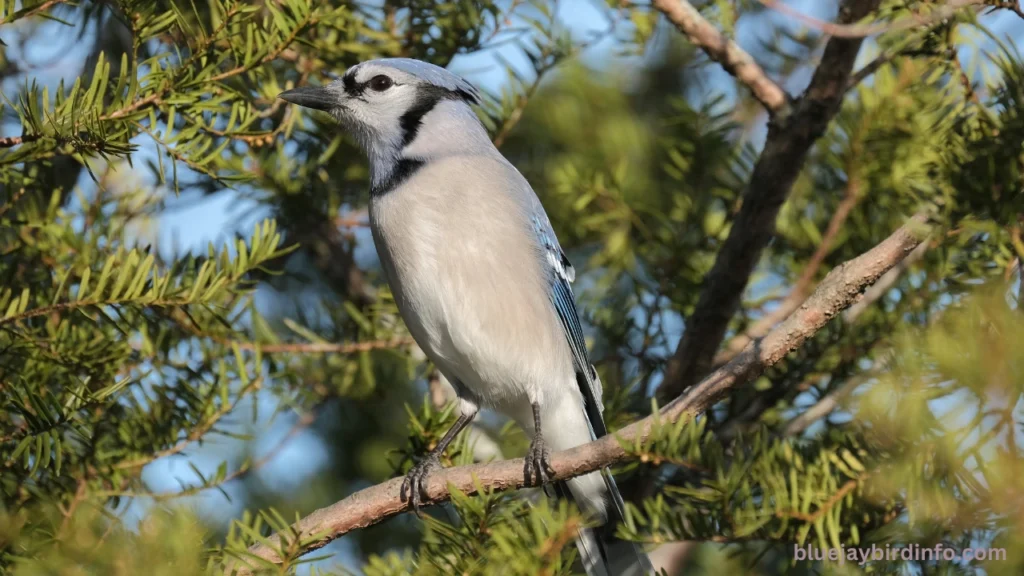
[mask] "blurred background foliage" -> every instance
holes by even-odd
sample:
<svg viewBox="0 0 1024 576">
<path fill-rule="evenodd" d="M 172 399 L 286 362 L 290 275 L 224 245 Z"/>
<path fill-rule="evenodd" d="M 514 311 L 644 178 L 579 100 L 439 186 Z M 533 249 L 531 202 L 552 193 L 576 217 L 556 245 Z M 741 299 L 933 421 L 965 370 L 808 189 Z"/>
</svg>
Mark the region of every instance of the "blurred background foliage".
<svg viewBox="0 0 1024 576">
<path fill-rule="evenodd" d="M 0 572 L 16 574 L 219 574 L 248 544 L 302 515 L 406 470 L 451 424 L 450 391 L 411 342 L 380 275 L 365 222 L 367 168 L 355 145 L 327 118 L 274 99 L 284 88 L 329 81 L 364 58 L 405 55 L 451 66 L 491 94 L 479 111 L 497 143 L 535 187 L 581 276 L 576 289 L 605 388 L 606 415 L 615 429 L 645 414 L 730 227 L 765 135 L 765 115 L 749 94 L 642 2 L 426 0 L 368 3 L 301 0 L 6 1 L 0 9 L 0 518 Z M 830 269 L 872 247 L 923 207 L 940 222 L 928 241 L 858 303 L 780 364 L 691 424 L 661 427 L 618 473 L 633 507 L 621 535 L 649 543 L 656 562 L 670 574 L 793 573 L 1019 574 L 1023 566 L 1022 417 L 1024 319 L 1020 312 L 1024 145 L 1024 61 L 1013 45 L 1022 23 L 1014 13 L 986 9 L 882 32 L 866 42 L 843 107 L 810 155 L 777 220 L 777 235 L 757 266 L 715 365 L 782 318 L 778 311 L 806 296 Z M 291 551 L 276 572 L 366 573 L 571 573 L 576 510 L 508 495 L 460 496 L 422 521 L 406 515 L 354 533 L 307 557 Z M 822 33 L 752 0 L 711 0 L 694 4 L 793 93 L 801 92 L 823 47 Z M 793 546 L 910 545 L 1003 548 L 1007 559 L 987 562 L 871 562 L 863 566 L 793 561 Z M 521 430 L 485 413 L 449 452 L 448 465 L 519 455 L 527 444 Z M 876 19 L 904 22 L 933 2 L 884 1 Z M 837 6 L 831 2 L 791 2 L 788 6 L 830 21 Z"/>
</svg>

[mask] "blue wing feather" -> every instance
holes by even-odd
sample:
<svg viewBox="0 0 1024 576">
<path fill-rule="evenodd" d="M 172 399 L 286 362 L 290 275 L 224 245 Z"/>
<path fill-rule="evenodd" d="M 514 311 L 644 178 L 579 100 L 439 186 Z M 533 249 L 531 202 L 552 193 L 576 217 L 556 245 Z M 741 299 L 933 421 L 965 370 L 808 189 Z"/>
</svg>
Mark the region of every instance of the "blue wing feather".
<svg viewBox="0 0 1024 576">
<path fill-rule="evenodd" d="M 555 311 L 560 321 L 572 354 L 577 383 L 584 401 L 584 409 L 594 438 L 604 437 L 607 433 L 602 413 L 602 393 L 600 380 L 589 358 L 571 287 L 575 274 L 571 264 L 559 246 L 547 217 L 542 214 L 533 218 L 537 233 L 544 250 L 545 261 L 551 269 L 550 297 Z M 600 552 L 585 544 L 580 549 L 588 574 L 592 573 L 590 566 L 596 563 L 615 561 L 621 566 L 628 565 L 638 567 L 642 573 L 654 573 L 653 567 L 647 555 L 634 543 L 612 539 L 604 543 L 592 536 L 584 539 L 581 533 L 580 542 L 596 544 Z M 612 476 L 607 469 L 601 469 L 601 476 L 607 488 L 610 500 L 607 511 L 609 519 L 613 524 L 625 519 L 625 504 Z M 565 485 L 555 485 L 562 495 L 569 493 Z"/>
<path fill-rule="evenodd" d="M 575 276 L 575 272 L 567 257 L 561 249 L 546 217 L 536 216 L 534 220 L 535 228 L 545 252 L 546 263 L 551 269 L 550 298 L 561 323 L 572 355 L 573 365 L 577 375 L 577 381 L 584 400 L 586 414 L 594 436 L 598 439 L 607 433 L 602 414 L 602 395 L 601 386 L 595 370 L 590 361 L 571 286 Z"/>
</svg>

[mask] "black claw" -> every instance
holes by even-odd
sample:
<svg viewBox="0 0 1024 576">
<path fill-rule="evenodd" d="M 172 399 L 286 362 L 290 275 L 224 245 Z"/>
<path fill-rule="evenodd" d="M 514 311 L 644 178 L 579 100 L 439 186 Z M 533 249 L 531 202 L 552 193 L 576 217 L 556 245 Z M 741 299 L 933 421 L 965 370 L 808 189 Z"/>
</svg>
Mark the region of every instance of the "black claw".
<svg viewBox="0 0 1024 576">
<path fill-rule="evenodd" d="M 438 453 L 431 453 L 426 458 L 415 465 L 406 475 L 403 481 L 400 491 L 400 498 L 402 502 L 409 501 L 413 510 L 418 517 L 422 517 L 419 507 L 423 499 L 427 497 L 426 490 L 426 481 L 430 472 L 437 468 L 441 467 Z"/>
<path fill-rule="evenodd" d="M 554 471 L 550 465 L 548 458 L 549 453 L 542 436 L 537 435 L 531 445 L 525 460 L 524 473 L 526 485 L 539 486 L 545 483 L 554 475 Z"/>
</svg>

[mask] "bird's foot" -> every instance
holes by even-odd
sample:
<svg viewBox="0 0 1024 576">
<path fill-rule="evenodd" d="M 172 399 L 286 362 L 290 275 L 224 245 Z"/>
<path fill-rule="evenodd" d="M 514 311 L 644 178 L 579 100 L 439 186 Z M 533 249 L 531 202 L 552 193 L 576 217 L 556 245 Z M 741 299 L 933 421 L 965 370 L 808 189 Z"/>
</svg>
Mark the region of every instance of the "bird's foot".
<svg viewBox="0 0 1024 576">
<path fill-rule="evenodd" d="M 545 483 L 550 479 L 554 472 L 549 462 L 549 452 L 542 436 L 538 434 L 531 444 L 525 459 L 524 473 L 525 479 L 527 485 L 539 486 Z"/>
<path fill-rule="evenodd" d="M 426 482 L 429 474 L 435 470 L 441 468 L 440 458 L 438 452 L 431 452 L 427 457 L 416 464 L 406 475 L 402 484 L 400 492 L 400 498 L 402 502 L 409 501 L 414 512 L 421 517 L 421 513 L 419 508 L 422 501 L 426 496 Z"/>
</svg>

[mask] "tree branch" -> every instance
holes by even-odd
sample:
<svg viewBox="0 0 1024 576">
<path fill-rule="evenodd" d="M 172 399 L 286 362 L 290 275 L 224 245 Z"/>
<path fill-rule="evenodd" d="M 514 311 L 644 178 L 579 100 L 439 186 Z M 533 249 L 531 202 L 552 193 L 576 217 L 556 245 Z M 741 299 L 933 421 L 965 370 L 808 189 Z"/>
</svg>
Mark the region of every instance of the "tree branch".
<svg viewBox="0 0 1024 576">
<path fill-rule="evenodd" d="M 735 386 L 749 381 L 794 350 L 858 298 L 862 291 L 898 263 L 919 244 L 925 217 L 919 214 L 870 251 L 832 270 L 815 291 L 797 311 L 764 338 L 751 344 L 727 365 L 716 371 L 684 395 L 672 401 L 661 410 L 661 419 L 674 422 L 681 418 L 692 419 L 705 411 Z M 258 562 L 281 563 L 278 550 L 294 546 L 298 539 L 304 540 L 303 553 L 318 549 L 350 531 L 370 526 L 408 510 L 410 505 L 400 499 L 399 491 L 403 478 L 396 478 L 360 491 L 332 505 L 314 512 L 291 527 L 283 543 L 281 534 L 271 536 L 266 542 L 250 546 L 248 566 L 235 566 L 236 573 L 249 574 Z M 438 504 L 449 500 L 449 485 L 467 493 L 475 493 L 478 486 L 488 490 L 500 491 L 520 488 L 525 485 L 522 458 L 486 464 L 450 468 L 431 475 L 426 486 L 424 505 Z M 563 480 L 626 460 L 628 455 L 623 446 L 650 435 L 653 417 L 647 417 L 599 440 L 552 455 L 553 480 Z"/>
<path fill-rule="evenodd" d="M 743 195 L 743 204 L 731 228 L 730 233 L 705 281 L 696 309 L 687 322 L 683 338 L 667 364 L 659 395 L 664 400 L 676 397 L 707 373 L 730 321 L 737 311 L 750 276 L 764 249 L 774 234 L 776 217 L 802 168 L 810 148 L 823 134 L 840 107 L 862 40 L 834 38 L 827 43 L 821 60 L 804 94 L 797 103 L 790 118 L 777 118 L 770 124 L 765 146 L 753 170 L 750 181 Z M 842 0 L 839 11 L 839 23 L 855 22 L 877 9 L 881 0 Z"/>
<path fill-rule="evenodd" d="M 240 349 L 257 350 L 263 353 L 323 353 L 348 354 L 383 349 L 394 349 L 416 344 L 410 337 L 394 337 L 389 339 L 383 339 L 346 343 L 318 342 L 287 343 L 265 344 L 238 341 L 234 342 Z"/>
<path fill-rule="evenodd" d="M 867 379 L 863 377 L 855 377 L 848 380 L 831 392 L 824 395 L 813 405 L 790 421 L 783 430 L 783 436 L 795 436 L 800 434 L 812 424 L 829 415 L 847 395 Z"/>
<path fill-rule="evenodd" d="M 713 361 L 715 367 L 723 365 L 742 350 L 750 342 L 767 334 L 773 326 L 787 317 L 802 304 L 809 294 L 813 280 L 831 249 L 843 226 L 860 198 L 858 181 L 852 175 L 844 196 L 837 207 L 818 246 L 788 295 L 778 307 L 756 321 L 742 334 L 732 339 L 725 350 L 716 355 Z"/>
<path fill-rule="evenodd" d="M 765 72 L 752 57 L 734 42 L 726 37 L 700 14 L 698 10 L 685 0 L 652 0 L 652 6 L 664 14 L 691 42 L 699 47 L 713 60 L 719 63 L 726 71 L 748 87 L 759 102 L 773 115 L 784 116 L 789 112 L 789 95 L 777 84 L 767 76 Z"/>
<path fill-rule="evenodd" d="M 923 258 L 929 247 L 929 242 L 922 242 L 919 246 L 896 266 L 890 270 L 866 291 L 861 299 L 843 313 L 844 322 L 853 323 L 864 311 L 887 293 L 906 270 Z"/>
<path fill-rule="evenodd" d="M 859 300 L 842 313 L 843 321 L 847 324 L 854 324 L 861 314 L 887 293 L 906 270 L 923 257 L 929 246 L 929 241 L 923 241 L 898 264 L 887 272 L 865 291 Z M 729 419 L 721 428 L 720 437 L 724 439 L 731 438 L 744 427 L 760 419 L 764 413 L 786 395 L 786 389 L 773 388 L 757 395 L 751 405 L 741 413 Z M 793 420 L 799 424 L 789 424 L 796 427 L 791 430 L 787 427 L 785 435 L 796 435 L 815 421 L 828 415 L 836 407 L 841 396 L 847 394 L 837 390 L 824 397 L 816 404 Z M 863 379 L 854 377 L 841 387 L 847 391 L 855 387 Z"/>
</svg>

